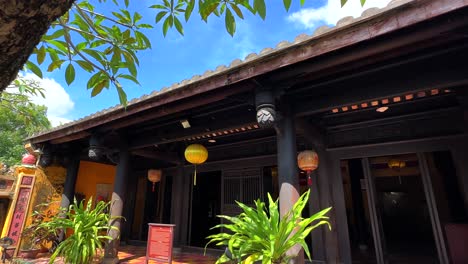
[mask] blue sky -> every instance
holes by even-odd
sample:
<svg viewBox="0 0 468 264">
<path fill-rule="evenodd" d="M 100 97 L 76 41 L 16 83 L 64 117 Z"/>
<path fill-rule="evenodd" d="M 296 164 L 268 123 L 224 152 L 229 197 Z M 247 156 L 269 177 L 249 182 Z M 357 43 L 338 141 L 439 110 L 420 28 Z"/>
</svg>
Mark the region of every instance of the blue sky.
<svg viewBox="0 0 468 264">
<path fill-rule="evenodd" d="M 141 86 L 130 83 L 124 83 L 129 100 L 162 88 L 204 72 L 209 69 L 213 70 L 220 65 L 229 65 L 231 61 L 238 58 L 243 59 L 252 52 L 259 53 L 263 48 L 272 47 L 284 40 L 292 41 L 300 33 L 312 34 L 316 27 L 326 24 L 333 25 L 341 18 L 348 15 L 356 17 L 364 10 L 371 7 L 385 7 L 390 0 L 369 0 L 364 7 L 359 6 L 358 0 L 351 0 L 344 8 L 340 8 L 339 0 L 307 0 L 304 7 L 300 8 L 299 1 L 295 0 L 289 12 L 285 11 L 281 0 L 267 2 L 267 17 L 265 21 L 248 14 L 244 20 L 237 20 L 237 31 L 234 37 L 229 36 L 224 27 L 224 20 L 212 16 L 206 24 L 194 13 L 188 24 L 184 24 L 185 36 L 181 36 L 174 28 L 164 39 L 159 23 L 154 29 L 145 32 L 152 42 L 152 50 L 139 53 L 140 63 L 138 76 Z M 65 81 L 64 76 L 65 67 L 52 73 L 46 73 L 47 62 L 42 66 L 45 77 L 41 82 L 46 90 L 46 99 L 38 98 L 32 98 L 35 102 L 49 106 L 48 115 L 54 125 L 77 119 L 101 110 L 118 104 L 118 97 L 115 89 L 104 90 L 98 97 L 91 98 L 90 91 L 86 90 L 86 83 L 90 76 L 87 72 L 78 71 L 75 82 L 68 86 Z M 146 7 L 160 0 L 131 1 L 130 8 L 141 13 L 147 23 L 154 23 L 155 11 Z M 112 8 L 112 1 L 108 1 L 102 9 Z M 32 74 L 26 74 L 32 79 Z"/>
</svg>

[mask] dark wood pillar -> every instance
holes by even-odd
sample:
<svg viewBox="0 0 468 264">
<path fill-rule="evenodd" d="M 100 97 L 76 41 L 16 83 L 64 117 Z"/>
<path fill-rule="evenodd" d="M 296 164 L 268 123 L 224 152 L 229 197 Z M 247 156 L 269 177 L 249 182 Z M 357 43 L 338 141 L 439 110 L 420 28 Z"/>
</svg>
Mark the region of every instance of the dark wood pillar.
<svg viewBox="0 0 468 264">
<path fill-rule="evenodd" d="M 460 187 L 460 191 L 464 199 L 465 209 L 468 213 L 468 163 L 466 162 L 468 159 L 468 141 L 465 137 L 464 139 L 456 145 L 451 151 L 455 166 Z M 456 90 L 458 100 L 460 105 L 463 112 L 463 119 L 462 121 L 464 125 L 464 133 L 468 135 L 468 92 L 465 88 Z"/>
<path fill-rule="evenodd" d="M 122 216 L 123 207 L 125 199 L 126 181 L 129 170 L 129 160 L 130 156 L 128 148 L 127 142 L 121 140 L 119 148 L 119 155 L 118 162 L 116 170 L 116 175 L 114 181 L 114 189 L 112 194 L 112 198 L 110 212 L 111 219 L 109 223 L 110 225 L 115 227 L 116 229 L 109 230 L 108 235 L 113 238 L 107 243 L 105 251 L 105 258 L 103 263 L 118 263 L 118 248 L 120 240 L 120 236 L 121 224 L 123 220 L 120 218 L 114 218 Z"/>
<path fill-rule="evenodd" d="M 321 178 L 328 177 L 327 165 L 326 163 L 322 164 L 322 159 L 319 154 L 319 166 L 317 170 L 312 173 L 312 186 L 310 186 L 309 211 L 311 215 L 316 213 L 322 210 L 321 196 L 328 193 L 327 189 L 322 189 L 318 186 L 323 185 Z M 301 135 L 307 141 L 307 149 L 313 149 L 317 151 L 319 149 L 324 149 L 325 141 L 323 135 L 317 127 L 312 125 L 302 118 L 295 119 L 296 123 L 297 133 Z M 314 261 L 326 263 L 326 246 L 324 240 L 324 232 L 328 231 L 328 228 L 321 227 L 311 232 L 312 243 L 311 250 L 311 256 Z"/>
<path fill-rule="evenodd" d="M 319 149 L 317 150 L 320 160 L 319 171 L 320 179 L 319 181 L 321 193 L 321 208 L 333 207 L 329 214 L 330 220 L 329 220 L 332 227 L 331 231 L 327 228 L 323 227 L 325 240 L 326 256 L 327 263 L 351 263 L 351 257 L 346 210 L 343 186 L 341 171 L 340 160 L 332 156 L 329 152 L 324 149 Z"/>
<path fill-rule="evenodd" d="M 296 138 L 296 133 L 294 123 L 294 116 L 291 110 L 290 102 L 283 98 L 280 103 L 280 111 L 277 116 L 276 129 L 277 135 L 278 167 L 279 197 L 280 212 L 281 216 L 285 215 L 293 206 L 298 199 L 299 195 L 299 185 L 297 161 Z M 298 257 L 294 259 L 291 263 L 304 263 L 304 257 L 299 245 L 298 245 L 289 253 L 292 255 L 298 254 Z"/>
<path fill-rule="evenodd" d="M 69 161 L 67 165 L 67 169 L 63 192 L 61 201 L 60 208 L 64 208 L 67 210 L 72 202 L 74 201 L 75 189 L 76 182 L 80 163 L 80 159 L 79 154 L 73 154 L 68 157 Z M 63 241 L 65 233 L 61 230 L 58 235 L 59 241 Z M 66 218 L 66 214 L 62 212 L 60 217 Z"/>
<path fill-rule="evenodd" d="M 79 167 L 80 163 L 80 159 L 78 154 L 74 154 L 69 156 L 69 162 L 67 165 L 67 169 L 63 192 L 60 207 L 63 208 L 67 208 L 68 210 L 69 205 L 73 202 L 75 193 L 75 188 Z"/>
<path fill-rule="evenodd" d="M 189 213 L 190 191 L 190 178 L 187 174 L 182 163 L 177 169 L 175 174 L 173 176 L 172 191 L 171 214 L 171 223 L 175 224 L 174 235 L 174 246 L 179 247 L 184 245 L 188 245 L 188 241 L 187 241 L 189 229 Z"/>
</svg>

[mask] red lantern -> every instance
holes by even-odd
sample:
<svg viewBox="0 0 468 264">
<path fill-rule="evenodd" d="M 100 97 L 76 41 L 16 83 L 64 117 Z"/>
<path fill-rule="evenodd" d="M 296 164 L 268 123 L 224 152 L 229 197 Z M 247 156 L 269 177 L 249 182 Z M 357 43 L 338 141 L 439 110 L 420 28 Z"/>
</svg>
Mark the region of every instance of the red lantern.
<svg viewBox="0 0 468 264">
<path fill-rule="evenodd" d="M 25 165 L 35 165 L 36 163 L 36 157 L 34 155 L 30 154 L 24 154 L 22 158 L 22 164 Z"/>
<path fill-rule="evenodd" d="M 304 151 L 303 151 L 298 154 L 297 161 L 299 168 L 307 173 L 307 179 L 308 187 L 312 185 L 311 173 L 318 168 L 319 160 L 318 154 L 314 151 L 310 150 L 306 150 Z"/>
</svg>

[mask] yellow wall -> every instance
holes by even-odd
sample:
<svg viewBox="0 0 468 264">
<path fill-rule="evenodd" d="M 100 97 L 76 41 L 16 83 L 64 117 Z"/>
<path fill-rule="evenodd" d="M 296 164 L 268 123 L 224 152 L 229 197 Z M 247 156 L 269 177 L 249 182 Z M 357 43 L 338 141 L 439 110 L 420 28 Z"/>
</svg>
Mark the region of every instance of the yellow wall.
<svg viewBox="0 0 468 264">
<path fill-rule="evenodd" d="M 96 184 L 112 184 L 112 191 L 116 171 L 116 167 L 111 165 L 96 163 L 95 162 L 81 161 L 80 164 L 77 180 L 75 188 L 75 193 L 80 193 L 84 194 L 87 200 L 92 196 L 94 201 L 96 198 Z"/>
<path fill-rule="evenodd" d="M 37 167 L 35 174 L 35 181 L 34 188 L 32 194 L 28 217 L 26 222 L 26 226 L 30 224 L 32 220 L 31 215 L 34 210 L 46 210 L 48 214 L 53 214 L 57 213 L 61 201 L 66 175 L 66 168 L 59 166 L 55 166 L 53 165 L 45 168 Z M 38 205 L 46 204 L 49 203 L 49 206 L 46 207 L 42 206 L 39 209 Z"/>
</svg>

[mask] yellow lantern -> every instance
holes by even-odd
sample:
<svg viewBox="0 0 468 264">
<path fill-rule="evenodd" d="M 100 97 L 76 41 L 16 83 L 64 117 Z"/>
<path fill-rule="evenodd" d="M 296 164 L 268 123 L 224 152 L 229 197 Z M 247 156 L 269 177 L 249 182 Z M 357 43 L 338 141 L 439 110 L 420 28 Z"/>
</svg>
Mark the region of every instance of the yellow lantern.
<svg viewBox="0 0 468 264">
<path fill-rule="evenodd" d="M 152 192 L 154 192 L 155 187 L 155 183 L 159 182 L 161 180 L 162 172 L 161 170 L 157 169 L 152 169 L 148 170 L 148 179 L 151 183 L 152 181 Z"/>
<path fill-rule="evenodd" d="M 184 155 L 187 161 L 195 165 L 194 180 L 194 185 L 196 185 L 196 165 L 202 164 L 203 163 L 207 160 L 208 156 L 208 152 L 206 148 L 202 145 L 198 144 L 190 144 L 186 149 Z"/>
<path fill-rule="evenodd" d="M 302 170 L 303 170 L 307 172 L 307 178 L 308 186 L 312 185 L 311 173 L 318 168 L 319 163 L 319 159 L 318 154 L 314 151 L 310 150 L 306 150 L 299 153 L 297 159 L 298 167 Z"/>
<path fill-rule="evenodd" d="M 387 164 L 390 169 L 394 169 L 398 170 L 402 168 L 406 167 L 406 162 L 402 160 L 396 159 L 390 159 Z"/>
</svg>

